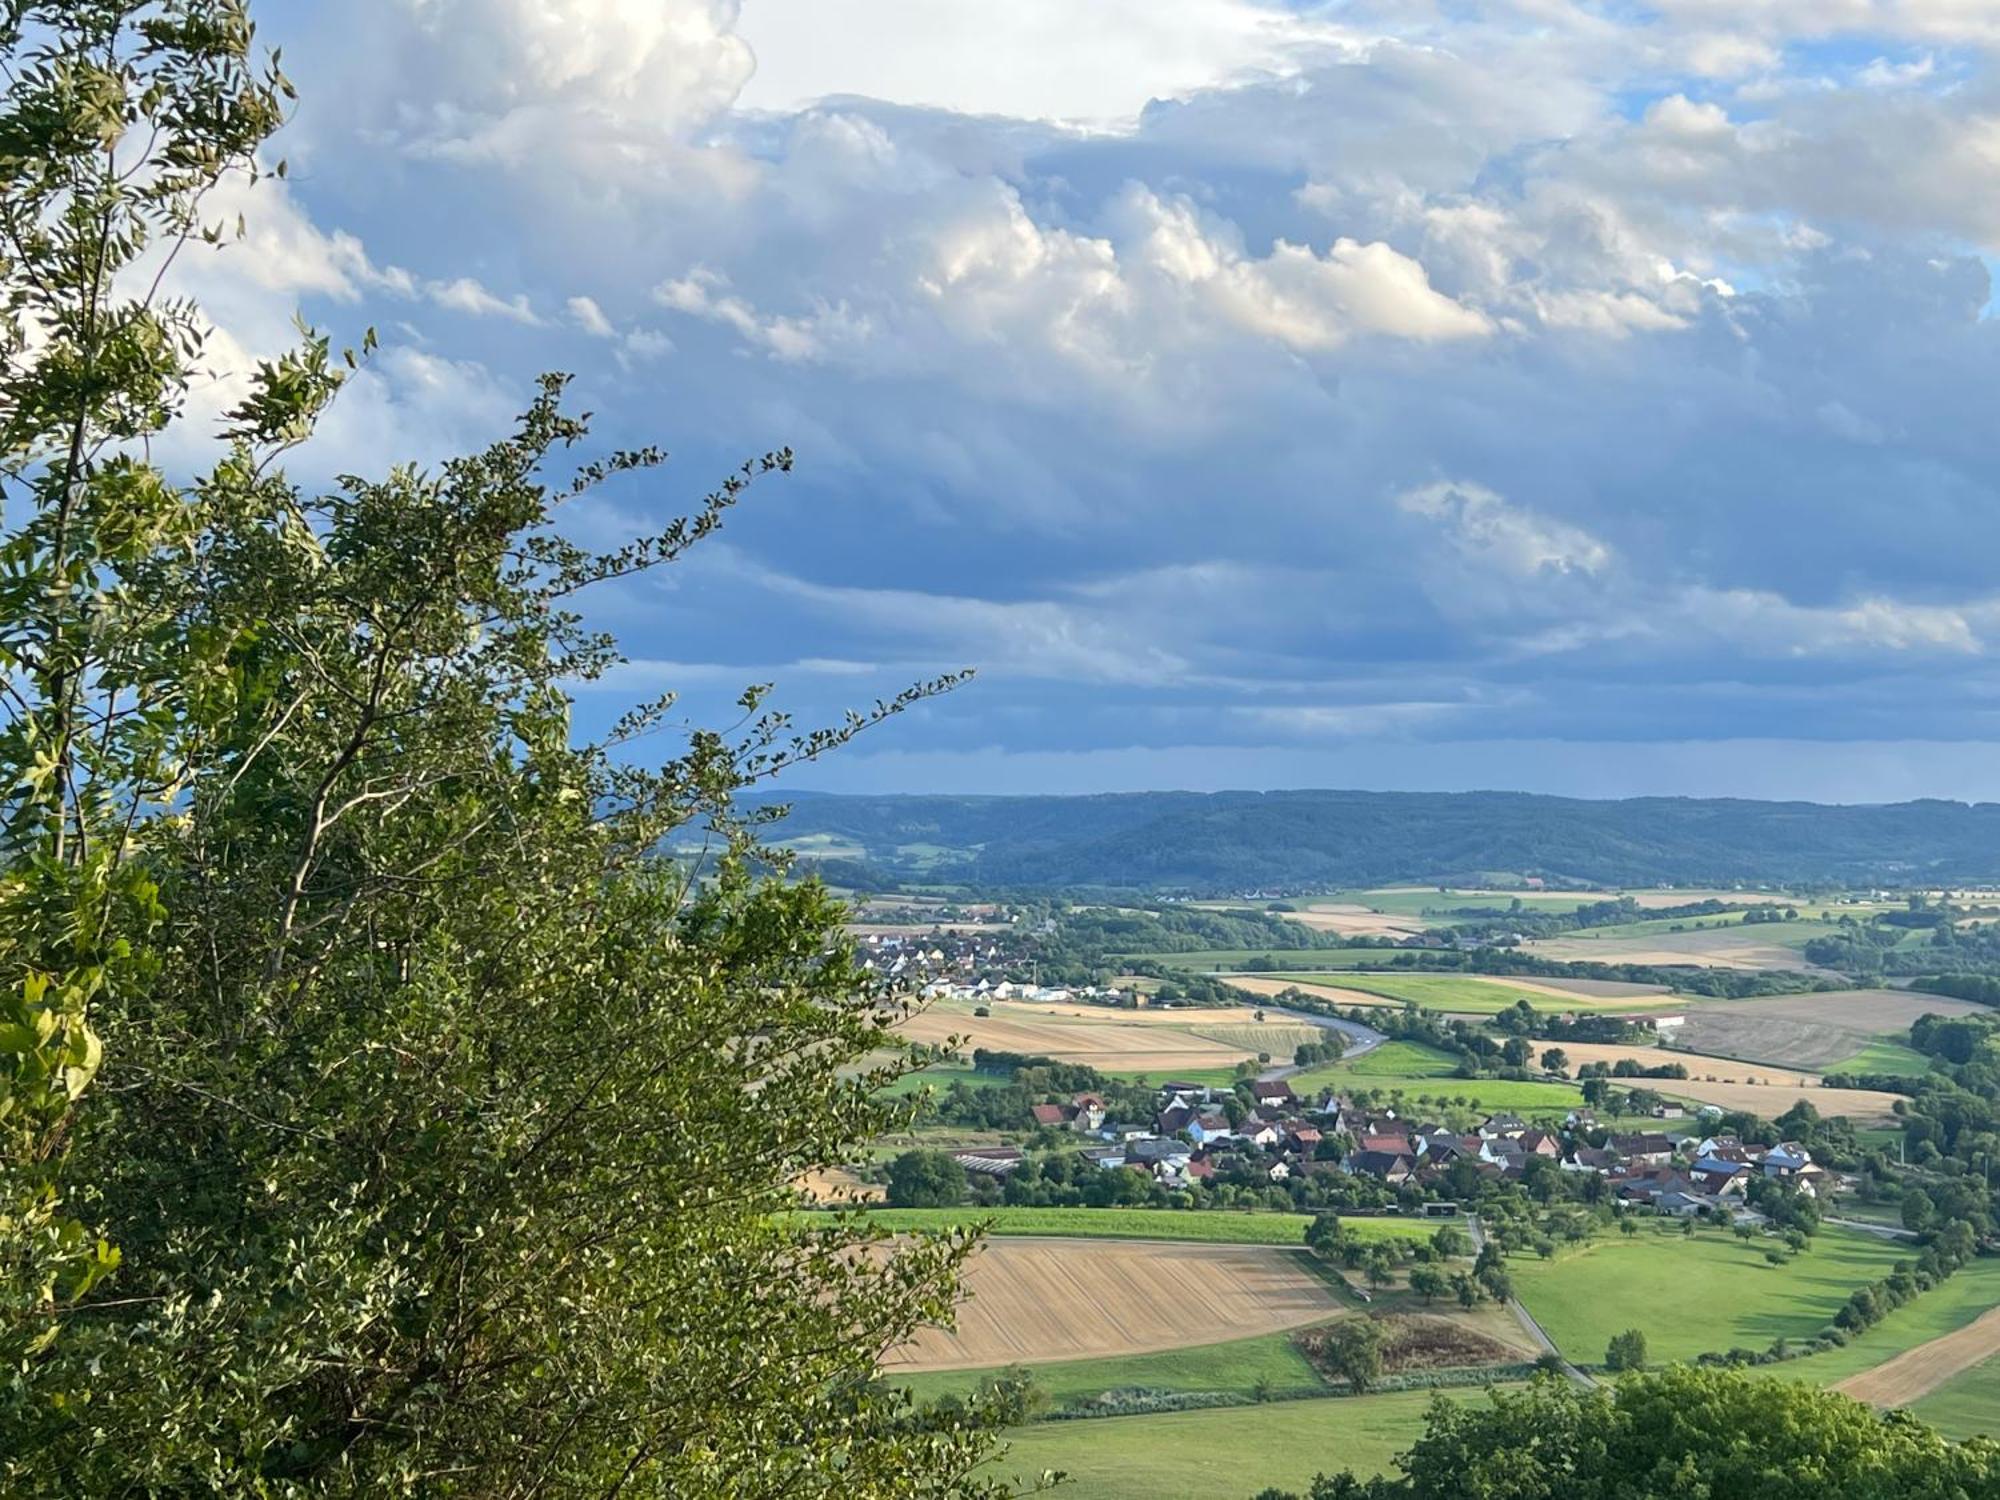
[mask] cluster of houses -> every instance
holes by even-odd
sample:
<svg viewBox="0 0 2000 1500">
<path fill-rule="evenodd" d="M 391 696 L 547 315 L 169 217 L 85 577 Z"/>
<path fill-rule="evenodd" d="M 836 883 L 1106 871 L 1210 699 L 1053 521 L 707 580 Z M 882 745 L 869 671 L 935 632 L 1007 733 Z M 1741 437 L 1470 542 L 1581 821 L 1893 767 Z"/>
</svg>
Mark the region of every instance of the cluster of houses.
<svg viewBox="0 0 2000 1500">
<path fill-rule="evenodd" d="M 862 968 L 894 981 L 899 988 L 941 993 L 969 992 L 971 984 L 989 974 L 1027 969 L 1032 962 L 1026 942 L 1018 933 L 1007 930 L 958 930 L 939 927 L 922 933 L 867 931 L 856 938 Z"/>
<path fill-rule="evenodd" d="M 1121 1122 L 1108 1119 L 1105 1099 L 1089 1092 L 1032 1107 L 1038 1128 L 1068 1130 L 1098 1143 L 1083 1147 L 1082 1156 L 1105 1170 L 1140 1170 L 1168 1188 L 1244 1171 L 1280 1183 L 1302 1176 L 1342 1173 L 1371 1177 L 1392 1187 L 1440 1185 L 1455 1166 L 1466 1162 L 1483 1178 L 1520 1181 L 1538 1158 L 1560 1172 L 1599 1175 L 1617 1202 L 1675 1216 L 1727 1210 L 1745 1201 L 1750 1184 L 1762 1178 L 1785 1181 L 1816 1197 L 1829 1176 L 1796 1141 L 1768 1147 L 1746 1145 L 1734 1136 L 1632 1132 L 1601 1135 L 1591 1110 L 1571 1111 L 1559 1132 L 1503 1112 L 1489 1116 L 1470 1132 L 1409 1121 L 1389 1110 L 1369 1111 L 1333 1094 L 1303 1102 L 1282 1079 L 1250 1082 L 1248 1108 L 1236 1090 L 1173 1082 L 1161 1089 L 1152 1121 Z M 1005 1178 L 1022 1159 L 1019 1150 L 992 1148 L 959 1155 L 967 1170 Z"/>
</svg>

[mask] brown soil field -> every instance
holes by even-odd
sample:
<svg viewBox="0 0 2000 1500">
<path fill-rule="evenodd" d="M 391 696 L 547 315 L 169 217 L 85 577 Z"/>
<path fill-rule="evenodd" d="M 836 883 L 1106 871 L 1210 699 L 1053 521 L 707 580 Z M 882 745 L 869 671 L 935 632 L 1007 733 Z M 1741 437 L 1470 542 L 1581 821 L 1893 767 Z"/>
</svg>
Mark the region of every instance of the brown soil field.
<svg viewBox="0 0 2000 1500">
<path fill-rule="evenodd" d="M 1077 1011 L 1057 1012 L 1053 1007 L 995 1001 L 988 1017 L 973 1016 L 968 1008 L 936 1006 L 909 1018 L 897 1028 L 912 1041 L 942 1045 L 957 1037 L 963 1052 L 981 1048 L 1041 1055 L 1111 1071 L 1158 1070 L 1231 1066 L 1252 1054 L 1244 1049 L 1193 1034 L 1187 1027 L 1197 1022 L 1240 1017 L 1242 1023 L 1255 1024 L 1251 1009 L 1155 1013 L 1094 1010 L 1086 1017 Z"/>
<path fill-rule="evenodd" d="M 1819 1074 L 1763 1064 L 1707 1056 L 1650 1046 L 1622 1046 L 1573 1042 L 1547 1043 L 1536 1041 L 1537 1055 L 1548 1046 L 1560 1046 L 1569 1058 L 1572 1071 L 1584 1063 L 1599 1062 L 1614 1063 L 1627 1058 L 1646 1068 L 1677 1064 L 1688 1068 L 1689 1079 L 1613 1080 L 1618 1083 L 1691 1093 L 1694 1085 L 1707 1083 L 1730 1084 L 1759 1083 L 1791 1088 L 1816 1088 L 1820 1082 Z"/>
<path fill-rule="evenodd" d="M 1993 1308 L 1965 1327 L 1913 1348 L 1876 1367 L 1836 1384 L 1833 1389 L 1856 1399 L 1884 1408 L 1907 1405 L 2000 1351 L 2000 1308 Z"/>
<path fill-rule="evenodd" d="M 1870 1043 L 1875 1033 L 1819 1021 L 1802 1021 L 1760 1014 L 1754 1001 L 1732 1009 L 1690 1009 L 1676 1039 L 1691 1052 L 1718 1057 L 1735 1057 L 1797 1068 L 1824 1069 L 1858 1053 Z"/>
<path fill-rule="evenodd" d="M 1039 1363 L 1150 1352 L 1211 1343 L 1298 1327 L 1339 1313 L 1340 1305 L 1298 1252 L 1271 1248 L 1066 1239 L 996 1238 L 983 1245 L 965 1269 L 966 1299 L 958 1309 L 956 1330 L 926 1329 L 884 1359 L 887 1368 L 921 1370 L 971 1369 L 1019 1362 Z"/>
<path fill-rule="evenodd" d="M 1822 1023 L 1871 1036 L 1905 1029 L 1925 1013 L 1949 1016 L 1990 1013 L 1990 1008 L 1967 1002 L 1905 990 L 1859 989 L 1781 996 L 1739 1001 L 1707 1001 L 1689 1004 L 1689 1017 L 1714 1009 L 1742 1015 Z"/>
</svg>

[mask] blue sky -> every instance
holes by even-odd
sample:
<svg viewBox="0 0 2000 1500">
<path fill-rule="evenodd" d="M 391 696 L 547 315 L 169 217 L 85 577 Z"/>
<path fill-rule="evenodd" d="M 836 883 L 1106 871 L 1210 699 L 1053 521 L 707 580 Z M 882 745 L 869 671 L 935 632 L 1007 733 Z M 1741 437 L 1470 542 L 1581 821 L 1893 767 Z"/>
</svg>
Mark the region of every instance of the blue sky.
<svg viewBox="0 0 2000 1500">
<path fill-rule="evenodd" d="M 503 427 L 542 368 L 570 369 L 607 442 L 662 441 L 671 467 L 593 499 L 568 524 L 602 542 L 664 523 L 742 457 L 788 443 L 800 457 L 684 567 L 592 601 L 633 662 L 580 706 L 586 725 L 671 686 L 692 718 L 714 723 L 745 682 L 768 680 L 807 722 L 960 665 L 981 675 L 799 780 L 826 789 L 1008 791 L 1296 785 L 1748 794 L 1867 801 L 1922 795 L 2000 798 L 2000 331 L 1990 268 L 2000 254 L 2000 9 L 1952 0 L 1659 0 L 1653 4 L 1272 4 L 1232 0 L 347 0 L 260 8 L 303 100 L 277 143 L 291 177 L 223 195 L 249 238 L 180 272 L 217 323 L 215 404 L 246 360 L 284 347 L 295 312 L 349 340 L 376 325 L 383 348 L 294 468 L 303 478 L 452 452 Z"/>
</svg>

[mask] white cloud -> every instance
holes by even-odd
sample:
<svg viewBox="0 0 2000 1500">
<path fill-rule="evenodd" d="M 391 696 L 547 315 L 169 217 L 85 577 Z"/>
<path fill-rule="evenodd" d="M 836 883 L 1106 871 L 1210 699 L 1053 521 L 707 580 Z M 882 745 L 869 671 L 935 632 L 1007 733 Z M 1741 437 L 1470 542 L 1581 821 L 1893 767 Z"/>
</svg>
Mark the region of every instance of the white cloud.
<svg viewBox="0 0 2000 1500">
<path fill-rule="evenodd" d="M 541 320 L 524 293 L 505 298 L 491 292 L 477 280 L 469 276 L 461 276 L 448 281 L 427 283 L 424 288 L 425 295 L 440 307 L 478 317 L 499 317 L 529 326 L 540 326 Z"/>
<path fill-rule="evenodd" d="M 1523 578 L 1543 574 L 1600 573 L 1612 562 L 1612 553 L 1606 545 L 1583 530 L 1518 507 L 1482 485 L 1460 481 L 1442 481 L 1399 494 L 1395 503 L 1405 513 L 1434 520 L 1459 553 Z"/>
<path fill-rule="evenodd" d="M 577 295 L 567 299 L 566 308 L 574 322 L 587 333 L 598 338 L 616 338 L 616 330 L 592 297 Z"/>
<path fill-rule="evenodd" d="M 997 8 L 985 0 L 749 0 L 739 28 L 757 55 L 757 71 L 742 100 L 750 108 L 791 110 L 832 95 L 855 95 L 974 113 L 1101 123 L 1129 120 L 1151 99 L 1178 96 L 1255 72 L 1289 71 L 1304 54 L 1348 42 L 1350 33 L 1277 5 L 1232 0 L 1018 0 Z"/>
</svg>

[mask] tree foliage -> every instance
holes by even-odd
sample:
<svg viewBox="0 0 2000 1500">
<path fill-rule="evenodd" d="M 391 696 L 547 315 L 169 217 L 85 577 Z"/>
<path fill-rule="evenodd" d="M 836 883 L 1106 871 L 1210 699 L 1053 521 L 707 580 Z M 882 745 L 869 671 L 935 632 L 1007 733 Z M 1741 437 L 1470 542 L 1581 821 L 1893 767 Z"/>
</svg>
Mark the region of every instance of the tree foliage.
<svg viewBox="0 0 2000 1500">
<path fill-rule="evenodd" d="M 1920 1500 L 1949 1500 L 1993 1493 L 2000 1487 L 2000 1445 L 1985 1439 L 1955 1444 L 1907 1413 L 1880 1414 L 1850 1398 L 1789 1382 L 1676 1366 L 1661 1374 L 1629 1377 L 1612 1390 L 1584 1391 L 1554 1376 L 1540 1376 L 1524 1391 L 1493 1390 L 1483 1403 L 1437 1396 L 1427 1414 L 1424 1435 L 1398 1460 L 1399 1474 L 1363 1480 L 1346 1473 L 1322 1476 L 1311 1485 L 1307 1500 L 1686 1500 Z M 1297 1496 L 1267 1491 L 1268 1500 L 1300 1500 Z"/>
<path fill-rule="evenodd" d="M 803 734 L 750 688 L 734 729 L 681 728 L 664 700 L 637 708 L 600 744 L 572 736 L 568 694 L 619 660 L 573 604 L 589 586 L 669 566 L 716 529 L 755 480 L 790 468 L 783 451 L 745 465 L 682 519 L 606 554 L 578 548 L 558 527 L 566 501 L 657 467 L 659 451 L 597 452 L 551 376 L 514 429 L 472 456 L 305 490 L 280 465 L 337 393 L 348 364 L 319 336 L 255 372 L 207 472 L 185 482 L 150 462 L 202 354 L 199 312 L 157 296 L 158 271 L 186 247 L 228 238 L 201 218 L 204 190 L 254 162 L 290 91 L 235 0 L 84 0 L 5 7 L 0 145 L 5 530 L 0 542 L 0 1309 L 0 1489 L 9 1495 L 930 1495 L 979 1493 L 980 1413 L 923 1417 L 871 1380 L 878 1355 L 951 1308 L 961 1240 L 876 1246 L 844 1219 L 799 1227 L 790 1183 L 906 1117 L 880 1087 L 916 1059 L 886 1028 L 895 1013 L 859 972 L 824 889 L 788 879 L 741 794 L 950 680 Z M 683 830 L 704 829 L 712 855 L 699 865 L 660 852 Z M 645 735 L 681 736 L 664 765 L 632 763 Z"/>
</svg>

